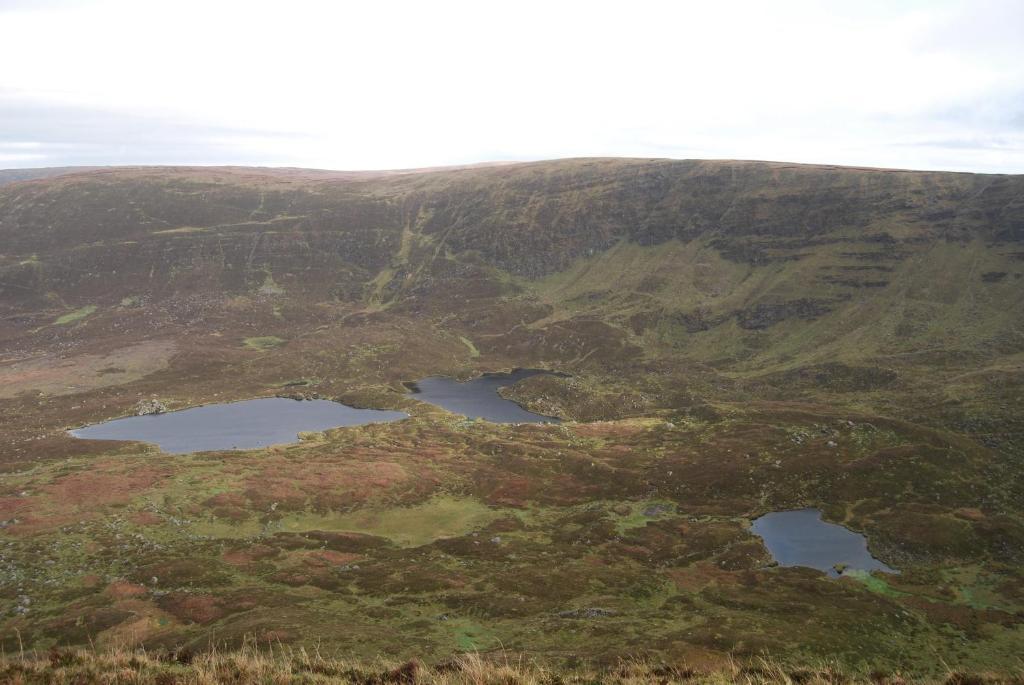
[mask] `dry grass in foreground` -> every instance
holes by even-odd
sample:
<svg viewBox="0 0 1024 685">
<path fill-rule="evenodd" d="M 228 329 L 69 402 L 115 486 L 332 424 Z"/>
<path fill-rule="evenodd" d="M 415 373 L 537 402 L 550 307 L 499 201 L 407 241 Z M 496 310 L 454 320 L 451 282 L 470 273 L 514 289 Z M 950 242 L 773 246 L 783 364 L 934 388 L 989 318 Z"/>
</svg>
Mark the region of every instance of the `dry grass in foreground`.
<svg viewBox="0 0 1024 685">
<path fill-rule="evenodd" d="M 619 666 L 601 670 L 561 670 L 503 656 L 461 655 L 431 668 L 415 660 L 401 664 L 357 662 L 325 658 L 305 652 L 272 653 L 253 649 L 195 654 L 184 652 L 157 653 L 123 650 L 104 652 L 81 650 L 55 650 L 45 654 L 0 657 L 0 682 L 21 685 L 40 683 L 50 684 L 169 685 L 246 684 L 459 685 L 635 685 L 685 683 L 692 685 L 820 685 L 854 685 L 861 682 L 876 685 L 905 685 L 911 683 L 942 683 L 946 685 L 1024 685 L 1024 674 L 1009 676 L 949 672 L 945 677 L 927 679 L 907 678 L 897 674 L 850 675 L 833 666 L 793 669 L 765 659 L 744 665 L 734 662 L 715 670 L 698 670 L 639 660 L 622 662 Z"/>
</svg>

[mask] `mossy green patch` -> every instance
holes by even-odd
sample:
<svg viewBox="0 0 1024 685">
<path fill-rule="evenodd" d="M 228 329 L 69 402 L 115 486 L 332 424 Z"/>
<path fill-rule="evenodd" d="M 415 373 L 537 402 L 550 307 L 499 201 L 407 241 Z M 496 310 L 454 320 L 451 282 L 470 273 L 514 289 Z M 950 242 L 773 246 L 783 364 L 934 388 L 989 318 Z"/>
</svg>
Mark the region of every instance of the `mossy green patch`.
<svg viewBox="0 0 1024 685">
<path fill-rule="evenodd" d="M 284 344 L 285 340 L 276 336 L 258 336 L 245 338 L 243 342 L 244 346 L 251 349 L 262 351 L 270 350 L 278 347 Z"/>
<path fill-rule="evenodd" d="M 464 345 L 469 349 L 471 359 L 472 358 L 476 358 L 480 356 L 480 352 L 479 351 L 471 340 L 463 336 L 459 336 L 459 338 Z"/>
<path fill-rule="evenodd" d="M 448 627 L 452 632 L 456 648 L 461 651 L 470 651 L 474 652 L 488 649 L 494 646 L 495 638 L 493 632 L 474 622 L 466 620 L 453 620 L 448 622 Z"/>
<path fill-rule="evenodd" d="M 263 283 L 258 290 L 259 293 L 265 295 L 281 295 L 285 294 L 285 290 L 280 285 L 276 283 L 271 272 L 267 270 Z"/>
<path fill-rule="evenodd" d="M 284 516 L 279 524 L 282 531 L 320 530 L 354 532 L 387 538 L 402 546 L 420 546 L 441 538 L 463 535 L 484 526 L 501 516 L 501 512 L 487 506 L 475 499 L 449 496 L 440 496 L 418 505 L 406 507 L 368 508 L 334 516 L 304 513 Z"/>
<path fill-rule="evenodd" d="M 87 305 L 69 313 L 63 315 L 59 317 L 54 321 L 54 325 L 66 325 L 78 322 L 93 314 L 98 308 L 94 305 Z"/>
<path fill-rule="evenodd" d="M 844 577 L 852 578 L 860 582 L 869 590 L 874 593 L 891 597 L 897 597 L 906 596 L 906 593 L 896 590 L 889 585 L 886 580 L 878 575 L 861 570 L 848 570 L 843 573 Z"/>
<path fill-rule="evenodd" d="M 183 226 L 178 228 L 164 229 L 152 232 L 154 235 L 181 234 L 189 234 L 201 232 L 209 230 L 209 227 Z"/>
<path fill-rule="evenodd" d="M 414 506 L 372 506 L 345 513 L 289 512 L 262 522 L 252 518 L 237 522 L 213 519 L 194 522 L 192 528 L 197 534 L 223 538 L 246 538 L 278 532 L 298 533 L 316 531 L 357 533 L 386 538 L 401 546 L 412 547 L 423 545 L 438 539 L 463 535 L 483 527 L 502 516 L 502 511 L 491 508 L 472 498 L 440 496 Z"/>
</svg>

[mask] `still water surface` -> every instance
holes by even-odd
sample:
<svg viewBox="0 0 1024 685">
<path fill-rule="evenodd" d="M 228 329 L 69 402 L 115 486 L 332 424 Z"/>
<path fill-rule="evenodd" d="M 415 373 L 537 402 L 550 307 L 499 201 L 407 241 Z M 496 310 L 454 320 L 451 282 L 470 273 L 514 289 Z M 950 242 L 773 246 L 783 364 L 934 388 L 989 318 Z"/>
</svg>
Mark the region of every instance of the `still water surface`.
<svg viewBox="0 0 1024 685">
<path fill-rule="evenodd" d="M 510 386 L 526 378 L 552 372 L 534 369 L 518 369 L 510 373 L 489 373 L 463 383 L 449 377 L 429 377 L 409 385 L 410 391 L 416 395 L 416 399 L 441 407 L 451 412 L 461 414 L 471 418 L 480 418 L 497 423 L 558 423 L 559 419 L 530 412 L 511 400 L 506 399 L 497 394 L 500 388 Z"/>
<path fill-rule="evenodd" d="M 840 575 L 836 568 L 871 572 L 875 570 L 891 573 L 897 572 L 872 556 L 868 551 L 866 537 L 839 525 L 823 521 L 821 510 L 806 509 L 769 513 L 753 521 L 751 531 L 760 536 L 771 555 L 782 566 L 806 566 L 827 572 L 832 576 Z"/>
<path fill-rule="evenodd" d="M 297 441 L 300 432 L 399 420 L 409 416 L 403 412 L 353 408 L 340 403 L 324 400 L 299 401 L 283 398 L 264 398 L 237 402 L 207 405 L 163 414 L 127 417 L 70 431 L 75 437 L 89 439 L 142 441 L 156 444 L 166 453 L 184 453 L 213 450 L 250 449 Z"/>
</svg>

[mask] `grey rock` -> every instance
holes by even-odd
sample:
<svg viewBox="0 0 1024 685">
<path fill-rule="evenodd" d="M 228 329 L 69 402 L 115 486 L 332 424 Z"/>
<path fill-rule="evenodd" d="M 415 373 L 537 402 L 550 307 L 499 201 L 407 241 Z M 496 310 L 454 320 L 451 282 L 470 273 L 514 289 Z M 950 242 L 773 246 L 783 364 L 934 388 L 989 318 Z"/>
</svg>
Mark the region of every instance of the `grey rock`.
<svg viewBox="0 0 1024 685">
<path fill-rule="evenodd" d="M 136 406 L 136 415 L 139 416 L 162 414 L 167 412 L 166 406 L 158 400 L 154 399 L 140 401 Z"/>
<path fill-rule="evenodd" d="M 656 504 L 648 507 L 642 512 L 645 517 L 657 517 L 662 515 L 672 513 L 672 507 L 664 504 Z"/>
<path fill-rule="evenodd" d="M 610 609 L 595 607 L 587 607 L 578 609 L 562 611 L 557 614 L 560 618 L 584 619 L 588 619 L 615 616 L 619 613 Z"/>
</svg>

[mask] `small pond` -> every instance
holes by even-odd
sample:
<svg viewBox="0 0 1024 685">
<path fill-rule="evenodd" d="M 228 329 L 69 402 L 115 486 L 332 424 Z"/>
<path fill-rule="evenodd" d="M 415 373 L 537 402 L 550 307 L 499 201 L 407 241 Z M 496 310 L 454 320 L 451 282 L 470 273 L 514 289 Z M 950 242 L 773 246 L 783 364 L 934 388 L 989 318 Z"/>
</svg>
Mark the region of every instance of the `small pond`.
<svg viewBox="0 0 1024 685">
<path fill-rule="evenodd" d="M 821 510 L 809 508 L 805 509 L 770 513 L 753 521 L 751 531 L 760 536 L 771 555 L 782 566 L 804 566 L 827 572 L 831 577 L 840 576 L 841 570 L 897 572 L 868 553 L 866 537 L 842 526 L 823 521 Z"/>
<path fill-rule="evenodd" d="M 480 418 L 497 423 L 558 423 L 559 419 L 530 412 L 514 402 L 499 396 L 498 390 L 533 376 L 554 373 L 548 371 L 533 369 L 517 369 L 510 373 L 488 373 L 469 381 L 461 382 L 449 377 L 429 377 L 407 385 L 418 400 L 439 406 L 451 412 L 461 414 L 471 418 Z"/>
<path fill-rule="evenodd" d="M 403 412 L 353 408 L 340 403 L 324 400 L 299 401 L 283 398 L 265 398 L 229 403 L 214 404 L 161 414 L 127 417 L 70 431 L 73 436 L 84 439 L 129 440 L 155 443 L 166 453 L 184 453 L 214 450 L 261 448 L 271 445 L 296 442 L 300 432 L 399 420 L 409 416 Z"/>
</svg>

